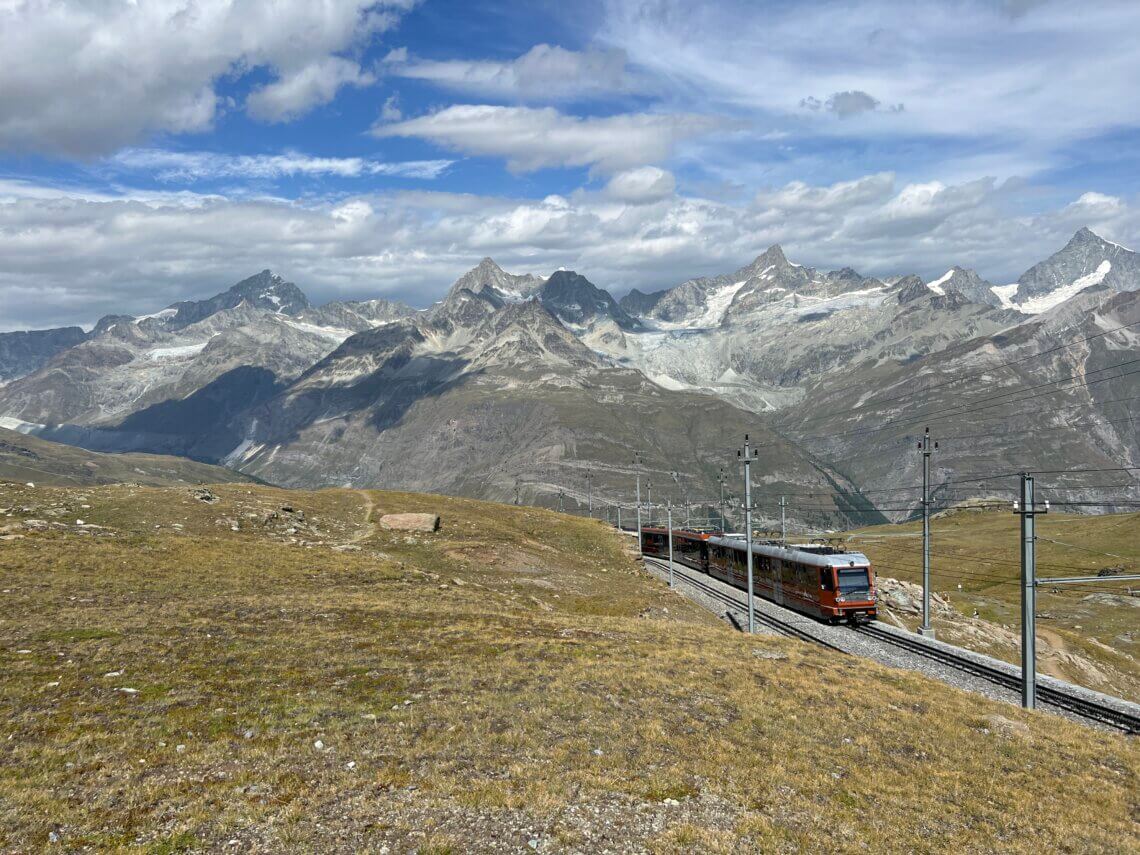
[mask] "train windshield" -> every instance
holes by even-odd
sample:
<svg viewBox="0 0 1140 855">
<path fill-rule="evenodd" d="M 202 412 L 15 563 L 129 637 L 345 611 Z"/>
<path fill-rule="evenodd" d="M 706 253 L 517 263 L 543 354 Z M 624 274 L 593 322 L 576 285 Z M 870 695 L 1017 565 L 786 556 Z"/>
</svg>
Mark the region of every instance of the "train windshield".
<svg viewBox="0 0 1140 855">
<path fill-rule="evenodd" d="M 868 593 L 870 588 L 867 567 L 860 568 L 838 569 L 838 576 L 840 594 L 847 596 L 858 593 Z"/>
</svg>

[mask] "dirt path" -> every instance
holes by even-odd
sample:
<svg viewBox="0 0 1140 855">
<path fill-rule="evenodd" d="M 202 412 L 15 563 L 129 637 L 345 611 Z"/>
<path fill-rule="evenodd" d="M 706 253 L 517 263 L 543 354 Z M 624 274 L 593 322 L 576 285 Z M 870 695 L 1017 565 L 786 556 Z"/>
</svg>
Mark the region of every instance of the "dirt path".
<svg viewBox="0 0 1140 855">
<path fill-rule="evenodd" d="M 358 494 L 362 497 L 364 504 L 363 528 L 352 536 L 348 542 L 354 544 L 365 540 L 372 536 L 375 532 L 375 525 L 372 521 L 372 517 L 374 509 L 374 503 L 372 498 L 368 491 L 364 490 L 357 490 Z"/>
</svg>

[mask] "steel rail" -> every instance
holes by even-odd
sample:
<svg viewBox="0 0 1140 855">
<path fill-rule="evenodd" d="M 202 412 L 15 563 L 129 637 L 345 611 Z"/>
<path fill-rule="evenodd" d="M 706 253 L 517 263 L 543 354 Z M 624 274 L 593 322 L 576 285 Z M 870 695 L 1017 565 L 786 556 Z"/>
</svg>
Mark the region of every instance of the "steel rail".
<svg viewBox="0 0 1140 855">
<path fill-rule="evenodd" d="M 966 656 L 962 656 L 915 638 L 897 635 L 874 625 L 863 625 L 852 629 L 856 632 L 980 677 L 1004 688 L 1019 691 L 1021 684 L 1020 677 Z M 1128 734 L 1140 734 L 1140 716 L 1121 710 L 1050 687 L 1038 685 L 1037 695 L 1042 702 L 1094 721 L 1114 727 Z"/>
<path fill-rule="evenodd" d="M 849 653 L 799 627 L 763 612 L 756 612 L 754 616 L 756 620 L 786 636 L 823 646 L 840 653 Z M 694 578 L 690 574 L 679 571 L 678 567 L 692 569 L 688 564 L 675 560 L 674 565 L 675 576 L 724 604 L 746 611 L 747 605 L 745 601 L 731 596 L 700 579 Z M 662 569 L 667 569 L 667 562 L 652 556 L 643 556 L 644 560 L 653 563 Z"/>
</svg>

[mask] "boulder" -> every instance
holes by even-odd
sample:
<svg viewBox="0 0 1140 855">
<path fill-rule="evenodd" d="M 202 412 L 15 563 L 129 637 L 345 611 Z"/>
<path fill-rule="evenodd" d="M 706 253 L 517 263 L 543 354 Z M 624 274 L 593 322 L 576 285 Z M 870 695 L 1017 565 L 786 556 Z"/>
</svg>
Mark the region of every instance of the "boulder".
<svg viewBox="0 0 1140 855">
<path fill-rule="evenodd" d="M 434 532 L 439 529 L 440 521 L 439 515 L 428 513 L 400 513 L 396 514 L 387 514 L 382 516 L 378 522 L 383 529 L 391 530 Z"/>
</svg>

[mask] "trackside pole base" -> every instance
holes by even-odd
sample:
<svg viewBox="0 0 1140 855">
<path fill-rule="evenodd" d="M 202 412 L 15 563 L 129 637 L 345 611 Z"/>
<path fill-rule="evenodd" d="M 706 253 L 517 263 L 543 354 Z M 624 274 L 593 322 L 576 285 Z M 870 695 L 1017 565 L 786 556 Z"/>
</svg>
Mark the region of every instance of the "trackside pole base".
<svg viewBox="0 0 1140 855">
<path fill-rule="evenodd" d="M 920 626 L 917 631 L 919 635 L 925 637 L 933 639 L 936 637 L 935 631 L 933 627 L 922 627 Z"/>
</svg>

